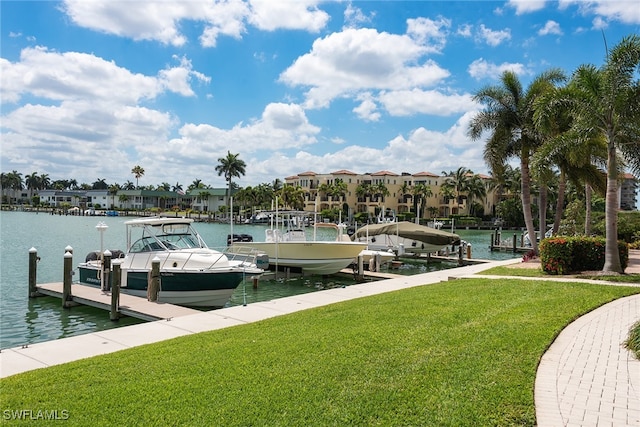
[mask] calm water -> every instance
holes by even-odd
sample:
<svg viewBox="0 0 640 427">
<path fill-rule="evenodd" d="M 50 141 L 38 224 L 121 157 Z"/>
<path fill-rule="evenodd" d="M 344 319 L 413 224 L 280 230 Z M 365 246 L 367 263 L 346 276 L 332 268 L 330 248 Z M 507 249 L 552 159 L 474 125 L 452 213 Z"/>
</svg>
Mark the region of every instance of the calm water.
<svg viewBox="0 0 640 427">
<path fill-rule="evenodd" d="M 52 297 L 28 298 L 28 251 L 35 246 L 41 259 L 38 264 L 37 283 L 61 282 L 65 249 L 68 245 L 74 249 L 73 265 L 83 261 L 87 253 L 100 249 L 100 235 L 95 226 L 102 221 L 109 227 L 103 235 L 103 249 L 125 249 L 125 217 L 83 217 L 1 211 L 0 219 L 0 348 L 7 348 L 143 322 L 132 318 L 124 318 L 116 322 L 111 322 L 107 311 L 84 306 L 62 309 L 60 300 Z M 239 286 L 228 305 L 238 305 L 320 290 L 355 283 L 348 277 L 338 277 L 324 278 L 311 276 L 297 279 L 260 282 L 258 289 L 253 289 L 252 283 L 244 283 Z M 489 252 L 490 232 L 473 230 L 456 230 L 460 237 L 472 243 L 473 258 L 486 259 L 502 259 L 514 257 L 511 253 Z M 230 225 L 197 223 L 196 227 L 210 247 L 223 248 L 230 230 Z M 449 267 L 450 265 L 416 263 L 393 273 L 416 274 Z M 264 226 L 234 225 L 233 232 L 251 234 L 258 241 L 264 240 Z M 319 229 L 317 239 L 329 238 L 332 230 Z M 308 230 L 309 239 L 313 237 L 313 232 Z"/>
</svg>

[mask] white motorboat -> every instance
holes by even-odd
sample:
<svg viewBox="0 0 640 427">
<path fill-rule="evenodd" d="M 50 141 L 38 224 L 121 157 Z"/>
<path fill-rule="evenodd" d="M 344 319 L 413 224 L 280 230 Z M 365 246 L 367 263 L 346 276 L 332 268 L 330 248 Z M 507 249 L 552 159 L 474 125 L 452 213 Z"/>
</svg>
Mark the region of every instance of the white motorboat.
<svg viewBox="0 0 640 427">
<path fill-rule="evenodd" d="M 154 217 L 137 219 L 125 222 L 127 235 L 127 249 L 121 261 L 121 290 L 125 293 L 146 297 L 148 280 L 153 260 L 157 258 L 160 262 L 160 288 L 158 301 L 188 306 L 220 307 L 225 305 L 237 287 L 244 279 L 262 274 L 268 263 L 266 257 L 252 249 L 241 246 L 233 255 L 209 248 L 191 224 L 194 220 L 186 218 L 167 218 Z M 98 254 L 91 252 L 79 267 L 81 283 L 96 286 L 105 286 L 101 281 L 102 260 Z"/>
<path fill-rule="evenodd" d="M 333 274 L 345 268 L 356 261 L 362 250 L 366 249 L 366 243 L 356 242 L 351 241 L 346 235 L 338 234 L 338 238 L 328 241 L 322 240 L 308 239 L 304 228 L 296 228 L 308 222 L 301 219 L 306 213 L 294 211 L 289 211 L 276 214 L 276 219 L 283 216 L 286 226 L 283 230 L 277 228 L 277 224 L 265 230 L 265 240 L 261 242 L 254 241 L 250 242 L 232 243 L 228 249 L 228 253 L 237 251 L 237 245 L 250 247 L 269 256 L 270 267 L 274 269 L 289 268 L 304 274 L 325 275 Z M 336 227 L 336 224 L 317 223 L 313 227 L 320 227 L 327 226 Z"/>
<path fill-rule="evenodd" d="M 390 250 L 401 256 L 404 252 L 413 253 L 430 253 L 437 252 L 450 245 L 455 245 L 460 243 L 460 237 L 456 234 L 432 228 L 409 222 L 399 222 L 383 224 L 370 224 L 360 228 L 353 234 L 352 239 L 354 241 L 367 243 L 368 249 L 373 250 L 386 251 Z"/>
</svg>

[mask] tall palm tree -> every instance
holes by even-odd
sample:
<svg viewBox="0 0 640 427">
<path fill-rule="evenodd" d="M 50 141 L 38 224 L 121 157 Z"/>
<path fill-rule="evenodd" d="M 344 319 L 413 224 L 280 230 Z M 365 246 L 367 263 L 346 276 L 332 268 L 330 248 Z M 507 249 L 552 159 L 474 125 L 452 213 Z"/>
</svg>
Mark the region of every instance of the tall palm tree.
<svg viewBox="0 0 640 427">
<path fill-rule="evenodd" d="M 145 172 L 145 171 L 141 166 L 137 165 L 133 168 L 132 168 L 131 172 L 134 176 L 136 180 L 136 188 L 139 188 L 139 178 L 143 176 Z"/>
<path fill-rule="evenodd" d="M 423 214 L 423 209 L 427 207 L 426 204 L 427 199 L 433 195 L 433 193 L 430 186 L 423 184 L 417 184 L 410 189 L 412 190 L 414 209 L 417 218 L 422 218 Z"/>
<path fill-rule="evenodd" d="M 475 207 L 472 203 L 474 199 L 483 200 L 486 198 L 487 190 L 484 180 L 478 174 L 474 174 L 468 177 L 466 187 L 465 189 L 467 193 L 469 212 L 470 215 L 476 215 Z"/>
<path fill-rule="evenodd" d="M 573 81 L 576 90 L 570 101 L 574 120 L 572 127 L 581 138 L 588 139 L 603 137 L 607 145 L 607 183 L 605 209 L 605 237 L 606 241 L 604 271 L 611 272 L 622 272 L 617 240 L 618 236 L 617 218 L 618 212 L 618 201 L 617 196 L 619 173 L 618 152 L 622 154 L 630 167 L 636 172 L 640 172 L 640 81 L 637 77 L 637 73 L 640 69 L 640 36 L 634 35 L 625 38 L 608 53 L 605 64 L 599 69 L 592 65 L 582 65 L 574 72 Z"/>
<path fill-rule="evenodd" d="M 460 167 L 455 171 L 451 171 L 446 174 L 443 170 L 442 174 L 446 177 L 442 185 L 450 188 L 454 190 L 456 197 L 456 201 L 458 208 L 458 213 L 460 213 L 460 205 L 462 204 L 463 192 L 466 192 L 470 175 L 472 172 L 468 169 L 464 167 Z"/>
<path fill-rule="evenodd" d="M 510 71 L 504 72 L 501 77 L 501 85 L 489 86 L 480 89 L 474 96 L 474 100 L 485 105 L 485 109 L 477 114 L 470 123 L 468 132 L 473 140 L 480 138 L 486 130 L 490 132 L 484 151 L 484 159 L 493 171 L 500 171 L 511 157 L 519 158 L 522 179 L 521 184 L 521 199 L 525 223 L 532 245 L 532 249 L 537 253 L 537 244 L 531 204 L 531 183 L 529 163 L 531 156 L 540 144 L 540 140 L 535 128 L 533 117 L 534 110 L 533 105 L 537 98 L 554 87 L 554 84 L 564 79 L 564 74 L 559 70 L 553 69 L 543 73 L 534 79 L 525 91 L 516 74 Z"/>
<path fill-rule="evenodd" d="M 228 184 L 227 200 L 230 202 L 230 198 L 232 189 L 232 179 L 235 177 L 240 177 L 244 175 L 246 166 L 245 162 L 239 158 L 239 153 L 235 154 L 231 154 L 229 150 L 226 157 L 217 158 L 219 163 L 215 168 L 219 176 L 223 175 Z"/>
</svg>

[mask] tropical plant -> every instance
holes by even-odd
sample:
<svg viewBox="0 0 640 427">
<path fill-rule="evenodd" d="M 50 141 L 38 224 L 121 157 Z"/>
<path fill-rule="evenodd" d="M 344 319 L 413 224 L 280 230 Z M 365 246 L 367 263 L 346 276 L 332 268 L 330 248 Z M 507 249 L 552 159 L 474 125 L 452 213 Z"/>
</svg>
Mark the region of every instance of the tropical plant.
<svg viewBox="0 0 640 427">
<path fill-rule="evenodd" d="M 244 161 L 239 158 L 239 153 L 233 155 L 229 150 L 226 157 L 217 158 L 219 163 L 215 168 L 219 176 L 223 175 L 228 185 L 227 196 L 227 200 L 230 201 L 230 199 L 232 188 L 232 179 L 235 177 L 242 177 L 245 173 L 246 165 Z"/>
<path fill-rule="evenodd" d="M 91 189 L 98 190 L 106 190 L 110 187 L 109 186 L 104 178 L 99 178 L 92 184 Z"/>
<path fill-rule="evenodd" d="M 139 178 L 140 178 L 144 175 L 145 171 L 141 166 L 137 165 L 132 168 L 131 172 L 134 176 L 136 180 L 136 188 L 139 188 Z"/>
<path fill-rule="evenodd" d="M 640 81 L 637 76 L 640 65 L 640 36 L 633 35 L 625 38 L 608 53 L 605 64 L 600 68 L 590 65 L 582 65 L 574 73 L 572 81 L 575 89 L 569 99 L 573 119 L 572 128 L 582 140 L 603 138 L 607 146 L 607 176 L 606 199 L 606 239 L 605 260 L 603 271 L 621 273 L 622 267 L 618 247 L 618 234 L 617 225 L 619 164 L 618 153 L 622 154 L 630 167 L 640 173 Z"/>
<path fill-rule="evenodd" d="M 489 86 L 480 89 L 474 96 L 474 100 L 487 106 L 474 117 L 469 126 L 469 134 L 474 141 L 482 136 L 486 130 L 490 132 L 484 151 L 484 159 L 492 171 L 502 171 L 509 159 L 516 157 L 520 159 L 521 183 L 521 199 L 525 223 L 529 236 L 536 236 L 532 213 L 531 196 L 530 158 L 541 142 L 534 125 L 533 114 L 535 100 L 549 90 L 553 88 L 554 84 L 564 79 L 564 75 L 560 70 L 552 69 L 537 76 L 525 91 L 515 72 L 509 71 L 504 72 L 501 77 L 501 85 Z M 532 248 L 537 253 L 537 239 L 531 238 Z"/>
</svg>

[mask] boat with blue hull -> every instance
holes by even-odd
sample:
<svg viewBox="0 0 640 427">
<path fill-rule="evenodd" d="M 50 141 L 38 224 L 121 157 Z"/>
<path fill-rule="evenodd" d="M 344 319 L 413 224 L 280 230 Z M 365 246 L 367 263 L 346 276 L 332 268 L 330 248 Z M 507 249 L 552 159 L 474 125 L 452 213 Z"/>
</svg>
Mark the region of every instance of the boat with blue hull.
<svg viewBox="0 0 640 427">
<path fill-rule="evenodd" d="M 160 290 L 157 301 L 187 306 L 204 307 L 221 307 L 225 305 L 237 287 L 243 280 L 261 275 L 268 266 L 268 257 L 250 248 L 246 248 L 231 254 L 209 248 L 201 237 L 192 226 L 193 220 L 188 218 L 168 218 L 155 217 L 137 219 L 125 222 L 127 233 L 127 249 L 119 260 L 121 267 L 121 291 L 129 294 L 146 297 L 151 268 L 154 260 L 160 261 Z M 102 260 L 99 253 L 90 253 L 85 261 L 79 265 L 80 283 L 99 287 L 104 286 L 101 282 Z"/>
</svg>

